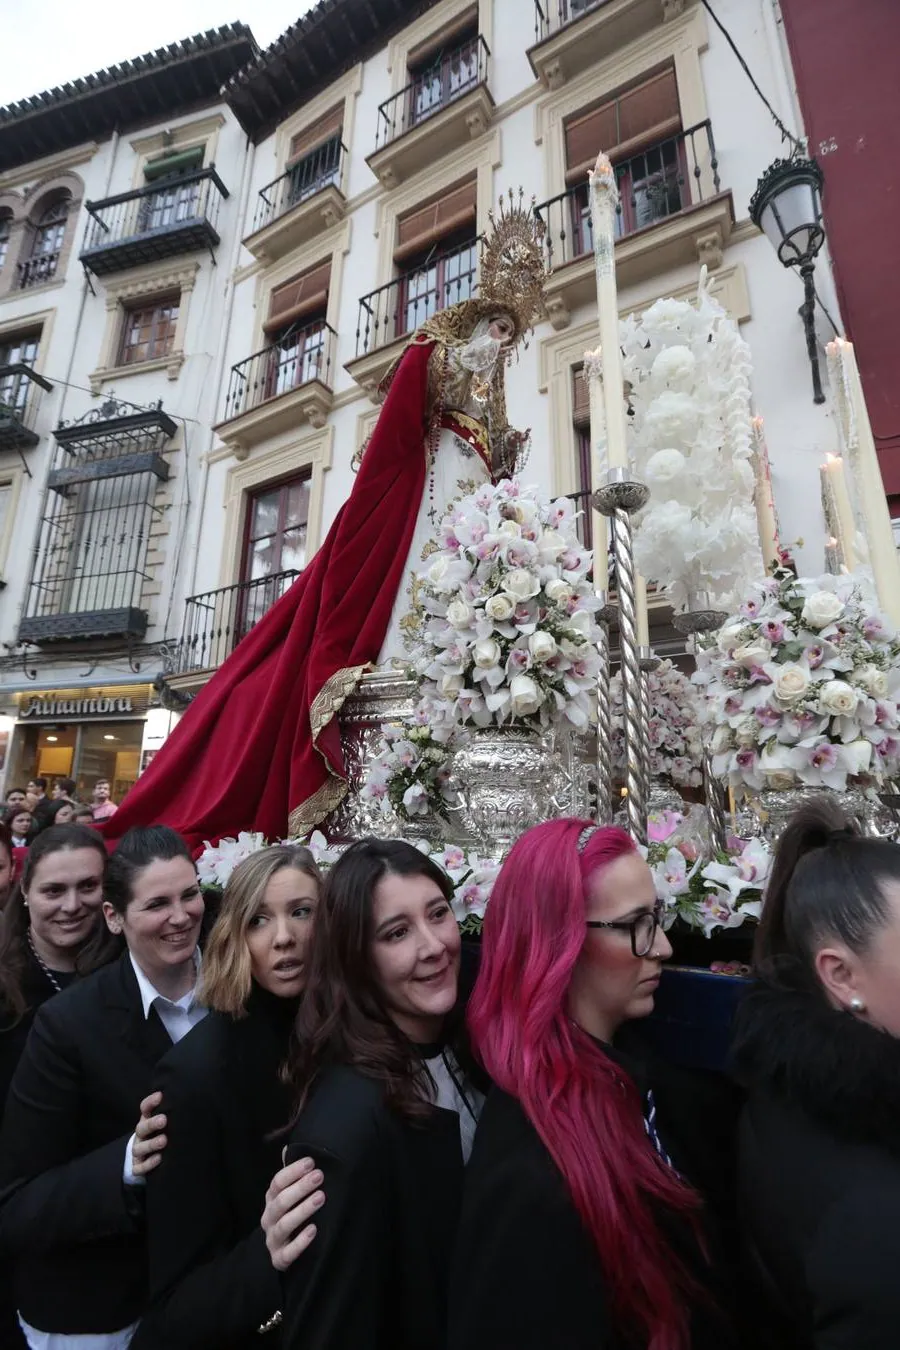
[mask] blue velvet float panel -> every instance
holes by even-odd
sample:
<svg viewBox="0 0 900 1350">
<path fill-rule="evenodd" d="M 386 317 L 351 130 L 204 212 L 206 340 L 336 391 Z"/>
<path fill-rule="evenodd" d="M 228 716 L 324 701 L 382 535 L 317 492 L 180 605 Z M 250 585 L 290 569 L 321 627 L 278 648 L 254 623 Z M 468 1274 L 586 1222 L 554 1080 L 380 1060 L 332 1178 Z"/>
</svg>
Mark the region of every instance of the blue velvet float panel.
<svg viewBox="0 0 900 1350">
<path fill-rule="evenodd" d="M 653 1047 L 662 1057 L 686 1067 L 723 1071 L 727 1066 L 733 1020 L 739 1001 L 753 983 L 750 979 L 715 973 L 707 969 L 687 967 L 664 968 L 656 996 L 654 1012 L 644 1025 Z"/>
</svg>

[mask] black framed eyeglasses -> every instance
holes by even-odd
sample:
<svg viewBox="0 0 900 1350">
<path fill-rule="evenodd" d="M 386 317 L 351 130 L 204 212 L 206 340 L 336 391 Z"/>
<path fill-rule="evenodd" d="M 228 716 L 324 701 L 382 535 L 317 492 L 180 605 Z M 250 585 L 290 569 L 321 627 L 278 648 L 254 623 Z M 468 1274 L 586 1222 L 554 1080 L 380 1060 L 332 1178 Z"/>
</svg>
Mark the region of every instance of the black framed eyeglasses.
<svg viewBox="0 0 900 1350">
<path fill-rule="evenodd" d="M 633 955 L 637 958 L 643 958 L 650 954 L 663 916 L 663 905 L 657 904 L 653 911 L 641 913 L 632 920 L 608 921 L 586 920 L 587 928 L 616 930 L 629 933 Z"/>
</svg>

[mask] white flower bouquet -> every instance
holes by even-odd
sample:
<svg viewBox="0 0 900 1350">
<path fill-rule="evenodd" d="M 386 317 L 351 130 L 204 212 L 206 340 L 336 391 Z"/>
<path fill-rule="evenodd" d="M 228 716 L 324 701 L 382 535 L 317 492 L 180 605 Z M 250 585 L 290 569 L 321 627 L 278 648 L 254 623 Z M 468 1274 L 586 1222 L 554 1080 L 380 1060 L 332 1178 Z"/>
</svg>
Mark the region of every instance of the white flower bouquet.
<svg viewBox="0 0 900 1350">
<path fill-rule="evenodd" d="M 447 808 L 457 802 L 458 794 L 451 786 L 449 763 L 451 752 L 461 744 L 463 733 L 436 718 L 428 700 L 421 700 L 411 724 L 389 723 L 381 727 L 382 748 L 372 762 L 361 790 L 362 799 L 378 803 L 385 817 L 393 811 L 402 820 L 409 821 L 430 815 L 446 817 Z"/>
<path fill-rule="evenodd" d="M 739 927 L 748 920 L 757 921 L 761 913 L 764 889 L 771 866 L 770 846 L 762 839 L 743 840 L 729 837 L 726 850 L 710 860 L 707 855 L 704 833 L 693 813 L 663 812 L 650 816 L 648 824 L 648 857 L 658 896 L 666 908 L 664 926 L 668 928 L 678 919 L 691 928 L 699 929 L 707 939 L 715 930 Z"/>
<path fill-rule="evenodd" d="M 651 776 L 655 779 L 667 779 L 677 786 L 696 787 L 702 785 L 702 713 L 698 691 L 687 676 L 670 660 L 666 659 L 648 677 L 650 716 L 648 730 Z M 613 768 L 624 772 L 626 765 L 623 692 L 621 672 L 617 672 L 611 681 L 612 725 L 612 756 Z"/>
<path fill-rule="evenodd" d="M 849 783 L 865 787 L 878 785 L 900 772 L 900 641 L 887 620 L 877 610 L 863 581 L 849 574 L 804 580 L 783 572 L 755 587 L 719 633 L 716 645 L 698 653 L 694 681 L 706 691 L 708 717 L 715 726 L 712 741 L 714 773 L 750 790 L 805 785 L 844 791 Z"/>
<path fill-rule="evenodd" d="M 564 719 L 579 729 L 586 728 L 592 719 L 598 667 L 596 611 L 599 605 L 587 576 L 592 560 L 577 539 L 573 504 L 564 498 L 548 505 L 535 490 L 507 480 L 495 486 L 485 485 L 459 502 L 442 521 L 438 545 L 422 578 L 422 602 L 427 616 L 416 666 L 425 691 L 453 722 L 481 726 L 516 724 L 543 728 Z"/>
</svg>

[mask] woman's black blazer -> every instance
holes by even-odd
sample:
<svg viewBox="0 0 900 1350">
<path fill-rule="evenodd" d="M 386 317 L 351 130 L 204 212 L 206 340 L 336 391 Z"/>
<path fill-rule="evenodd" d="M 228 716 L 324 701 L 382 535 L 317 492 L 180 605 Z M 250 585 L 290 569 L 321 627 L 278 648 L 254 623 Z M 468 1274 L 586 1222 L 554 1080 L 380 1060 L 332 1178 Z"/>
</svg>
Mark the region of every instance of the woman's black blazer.
<svg viewBox="0 0 900 1350">
<path fill-rule="evenodd" d="M 9 1092 L 0 1140 L 0 1260 L 16 1260 L 15 1291 L 17 1307 L 28 1324 L 45 1331 L 71 1334 L 119 1330 L 137 1319 L 144 1310 L 146 1295 L 146 1258 L 143 1225 L 143 1188 L 123 1185 L 125 1150 L 138 1118 L 140 1101 L 154 1088 L 157 1061 L 171 1048 L 171 1041 L 155 1010 L 146 1019 L 128 953 L 48 1001 L 38 1011 Z"/>
</svg>

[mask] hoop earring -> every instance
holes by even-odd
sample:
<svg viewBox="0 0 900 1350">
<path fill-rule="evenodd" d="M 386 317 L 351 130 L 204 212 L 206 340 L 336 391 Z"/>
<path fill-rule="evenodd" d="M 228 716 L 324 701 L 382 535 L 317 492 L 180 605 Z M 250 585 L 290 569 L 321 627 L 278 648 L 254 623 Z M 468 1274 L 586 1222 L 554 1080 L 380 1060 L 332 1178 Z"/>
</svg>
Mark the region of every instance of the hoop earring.
<svg viewBox="0 0 900 1350">
<path fill-rule="evenodd" d="M 855 996 L 851 998 L 849 1006 L 852 1011 L 858 1014 L 865 1011 L 865 1003 L 860 997 Z"/>
</svg>

